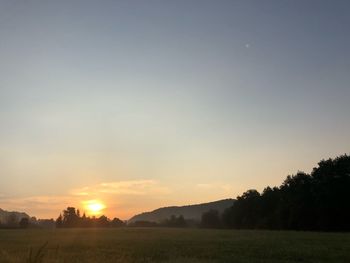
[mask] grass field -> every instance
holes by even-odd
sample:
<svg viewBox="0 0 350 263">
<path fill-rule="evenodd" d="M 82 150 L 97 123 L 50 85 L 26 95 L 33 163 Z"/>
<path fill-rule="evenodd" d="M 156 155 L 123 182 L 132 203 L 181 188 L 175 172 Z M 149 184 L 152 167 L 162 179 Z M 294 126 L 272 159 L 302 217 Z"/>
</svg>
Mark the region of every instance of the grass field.
<svg viewBox="0 0 350 263">
<path fill-rule="evenodd" d="M 0 230 L 0 262 L 35 262 L 35 255 L 43 256 L 43 262 L 234 262 L 350 262 L 350 234 L 272 231 L 224 230 L 150 228 L 124 228 L 122 229 L 72 229 L 42 230 L 38 229 L 28 230 Z M 33 255 L 29 256 L 31 250 Z M 41 246 L 42 250 L 38 253 Z"/>
</svg>

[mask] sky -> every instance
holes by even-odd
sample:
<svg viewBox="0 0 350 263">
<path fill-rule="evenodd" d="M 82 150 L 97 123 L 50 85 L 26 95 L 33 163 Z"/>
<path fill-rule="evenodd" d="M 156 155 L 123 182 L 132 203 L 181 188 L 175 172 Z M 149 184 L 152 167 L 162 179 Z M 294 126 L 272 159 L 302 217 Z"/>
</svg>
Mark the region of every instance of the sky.
<svg viewBox="0 0 350 263">
<path fill-rule="evenodd" d="M 300 171 L 310 172 L 321 159 L 349 153 L 350 115 L 350 1 L 296 0 L 248 0 L 106 1 L 21 1 L 5 0 L 0 2 L 0 208 L 21 211 L 40 218 L 56 218 L 61 211 L 69 205 L 85 209 L 87 203 L 100 202 L 105 206 L 103 213 L 110 217 L 128 218 L 135 214 L 165 206 L 191 204 L 236 197 L 249 189 L 263 190 L 267 186 L 279 186 L 287 175 Z"/>
</svg>

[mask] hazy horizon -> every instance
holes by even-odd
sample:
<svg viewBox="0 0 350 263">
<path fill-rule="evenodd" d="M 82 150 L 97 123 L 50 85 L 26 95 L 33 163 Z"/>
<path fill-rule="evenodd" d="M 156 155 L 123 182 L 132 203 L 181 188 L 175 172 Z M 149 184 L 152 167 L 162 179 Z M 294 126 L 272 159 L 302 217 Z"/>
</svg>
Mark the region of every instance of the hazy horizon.
<svg viewBox="0 0 350 263">
<path fill-rule="evenodd" d="M 248 189 L 262 190 L 266 186 L 279 186 L 286 176 L 301 170 L 309 173 L 319 160 L 349 153 L 350 116 L 350 33 L 350 1 L 271 1 L 190 1 L 0 1 L 0 110 L 0 176 L 0 209 L 22 211 L 40 218 L 56 218 L 61 211 L 69 205 L 83 209 L 91 203 L 103 204 L 101 214 L 127 219 L 135 214 L 164 206 L 192 204 L 236 197 Z"/>
</svg>

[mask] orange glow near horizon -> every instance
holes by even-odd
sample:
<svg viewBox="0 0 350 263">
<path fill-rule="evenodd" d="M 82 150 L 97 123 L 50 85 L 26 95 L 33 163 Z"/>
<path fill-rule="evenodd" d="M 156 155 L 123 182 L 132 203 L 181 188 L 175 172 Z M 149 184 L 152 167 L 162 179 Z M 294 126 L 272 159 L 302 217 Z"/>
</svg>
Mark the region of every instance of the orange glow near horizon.
<svg viewBox="0 0 350 263">
<path fill-rule="evenodd" d="M 85 209 L 87 210 L 89 215 L 93 215 L 94 216 L 102 214 L 102 211 L 106 208 L 105 203 L 104 205 L 101 201 L 95 200 L 91 200 L 83 202 L 84 204 Z"/>
</svg>

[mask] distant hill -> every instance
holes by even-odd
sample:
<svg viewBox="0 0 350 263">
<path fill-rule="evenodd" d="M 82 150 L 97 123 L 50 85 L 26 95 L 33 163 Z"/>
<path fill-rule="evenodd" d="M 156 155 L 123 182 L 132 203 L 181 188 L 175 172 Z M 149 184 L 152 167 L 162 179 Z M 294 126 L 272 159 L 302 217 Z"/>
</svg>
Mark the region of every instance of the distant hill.
<svg viewBox="0 0 350 263">
<path fill-rule="evenodd" d="M 1 224 L 5 224 L 7 223 L 10 216 L 11 216 L 18 222 L 23 218 L 30 218 L 28 214 L 22 212 L 8 211 L 2 210 L 0 207 L 0 222 Z"/>
<path fill-rule="evenodd" d="M 221 200 L 212 202 L 193 205 L 181 206 L 175 206 L 160 208 L 150 212 L 145 212 L 134 216 L 127 221 L 130 223 L 137 221 L 143 221 L 160 222 L 171 217 L 173 215 L 177 216 L 182 215 L 186 219 L 198 221 L 201 219 L 202 213 L 209 211 L 211 209 L 217 210 L 221 213 L 227 208 L 233 206 L 234 199 L 225 199 Z"/>
</svg>

